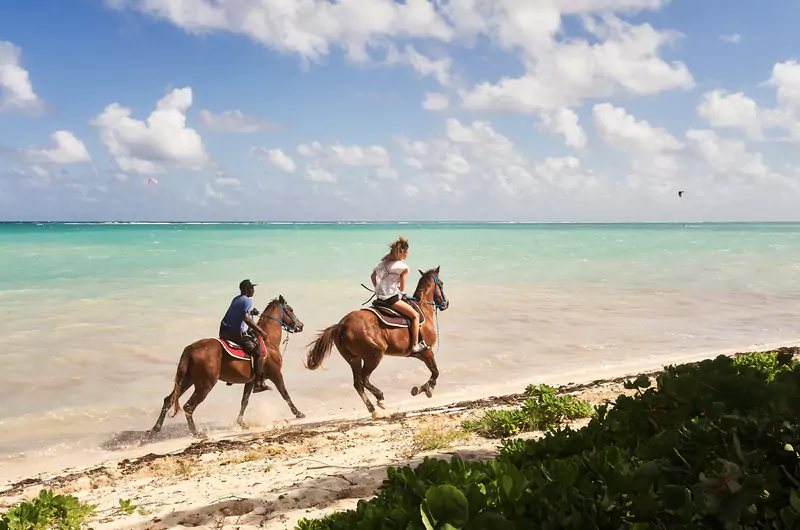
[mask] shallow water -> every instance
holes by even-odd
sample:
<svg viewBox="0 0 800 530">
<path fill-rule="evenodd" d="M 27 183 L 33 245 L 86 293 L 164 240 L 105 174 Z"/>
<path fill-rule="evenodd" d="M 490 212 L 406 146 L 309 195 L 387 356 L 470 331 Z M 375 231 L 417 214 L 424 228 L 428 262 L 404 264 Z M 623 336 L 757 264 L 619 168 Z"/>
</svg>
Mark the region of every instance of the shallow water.
<svg viewBox="0 0 800 530">
<path fill-rule="evenodd" d="M 412 398 L 408 389 L 427 380 L 428 371 L 420 361 L 387 357 L 370 379 L 386 393 L 390 409 L 424 406 L 462 398 L 519 391 L 528 383 L 586 380 L 713 352 L 748 349 L 756 345 L 796 342 L 800 338 L 799 313 L 800 224 L 689 225 L 63 225 L 0 225 L 0 332 L 7 342 L 1 357 L 4 376 L 0 391 L 0 479 L 5 480 L 50 469 L 83 465 L 121 454 L 105 445 L 123 430 L 147 430 L 156 419 L 163 397 L 169 393 L 182 348 L 197 339 L 213 335 L 241 278 L 260 283 L 254 300 L 260 310 L 276 295 L 283 294 L 305 324 L 305 332 L 291 336 L 284 358 L 284 374 L 291 397 L 309 421 L 366 413 L 354 390 L 349 368 L 335 352 L 316 373 L 302 367 L 304 348 L 318 330 L 336 322 L 370 296 L 359 284 L 368 282 L 372 267 L 398 232 L 411 239 L 411 271 L 439 266 L 451 308 L 439 315 L 441 342 L 437 357 L 441 374 L 434 399 Z M 218 384 L 194 415 L 199 427 L 214 432 L 230 432 L 238 411 L 242 387 Z M 258 428 L 295 419 L 276 391 L 253 396 L 245 418 Z M 165 423 L 178 438 L 186 433 L 182 415 Z"/>
</svg>

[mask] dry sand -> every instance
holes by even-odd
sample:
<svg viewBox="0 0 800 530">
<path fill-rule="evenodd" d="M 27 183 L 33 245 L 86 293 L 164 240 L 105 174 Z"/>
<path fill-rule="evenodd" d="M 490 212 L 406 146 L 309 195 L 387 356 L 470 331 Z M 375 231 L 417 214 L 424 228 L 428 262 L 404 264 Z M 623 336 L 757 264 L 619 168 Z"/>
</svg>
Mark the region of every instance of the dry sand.
<svg viewBox="0 0 800 530">
<path fill-rule="evenodd" d="M 499 440 L 469 435 L 460 430 L 461 421 L 485 410 L 514 406 L 526 398 L 521 393 L 392 415 L 378 420 L 336 421 L 291 426 L 264 432 L 196 442 L 175 452 L 163 454 L 150 453 L 140 457 L 107 462 L 94 468 L 74 473 L 27 479 L 0 493 L 0 508 L 36 496 L 42 487 L 73 494 L 83 501 L 99 506 L 91 524 L 95 529 L 140 529 L 156 530 L 172 528 L 257 529 L 293 529 L 300 518 L 315 518 L 338 510 L 354 508 L 359 499 L 372 497 L 385 476 L 388 466 L 416 465 L 426 456 L 446 458 L 456 454 L 466 459 L 490 459 L 498 454 Z M 636 378 L 629 374 L 612 380 L 600 380 L 585 384 L 559 387 L 559 392 L 573 394 L 595 405 L 614 401 L 618 395 L 633 393 L 623 387 L 624 380 Z M 118 508 L 120 499 L 127 499 L 139 508 L 132 514 L 122 514 Z M 574 429 L 585 425 L 589 420 L 581 420 L 572 424 Z M 525 438 L 536 438 L 543 433 L 526 433 Z"/>
</svg>

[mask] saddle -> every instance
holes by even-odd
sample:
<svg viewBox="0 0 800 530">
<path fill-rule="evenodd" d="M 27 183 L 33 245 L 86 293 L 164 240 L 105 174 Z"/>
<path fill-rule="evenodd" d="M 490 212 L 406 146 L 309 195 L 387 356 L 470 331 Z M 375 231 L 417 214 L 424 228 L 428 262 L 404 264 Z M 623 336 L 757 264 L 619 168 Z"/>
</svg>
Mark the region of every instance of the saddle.
<svg viewBox="0 0 800 530">
<path fill-rule="evenodd" d="M 410 326 L 410 321 L 405 316 L 390 308 L 378 305 L 374 301 L 371 306 L 362 310 L 373 312 L 381 322 L 390 327 L 407 328 Z M 420 326 L 425 322 L 425 316 L 417 302 L 407 298 L 403 300 L 410 305 L 417 313 L 419 317 Z"/>
<path fill-rule="evenodd" d="M 214 337 L 223 347 L 227 354 L 239 360 L 248 360 L 250 365 L 251 373 L 254 369 L 254 359 L 244 351 L 241 345 L 231 340 Z M 266 346 L 260 336 L 258 339 L 265 354 L 265 359 L 267 352 Z"/>
</svg>

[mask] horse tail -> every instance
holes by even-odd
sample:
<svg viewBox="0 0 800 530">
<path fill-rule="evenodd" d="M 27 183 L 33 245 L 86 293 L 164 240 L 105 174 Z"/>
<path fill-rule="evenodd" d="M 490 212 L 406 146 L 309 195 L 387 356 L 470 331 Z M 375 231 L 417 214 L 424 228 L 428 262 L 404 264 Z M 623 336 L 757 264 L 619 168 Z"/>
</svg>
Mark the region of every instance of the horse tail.
<svg viewBox="0 0 800 530">
<path fill-rule="evenodd" d="M 170 406 L 173 410 L 172 418 L 181 410 L 179 401 L 182 383 L 187 374 L 191 355 L 191 350 L 189 345 L 183 351 L 178 365 L 175 378 L 173 392 L 170 401 Z"/>
<path fill-rule="evenodd" d="M 330 354 L 334 341 L 335 336 L 342 330 L 342 324 L 336 324 L 329 327 L 319 334 L 316 340 L 308 346 L 312 346 L 308 353 L 305 365 L 309 370 L 314 370 L 320 367 L 322 363 Z"/>
</svg>

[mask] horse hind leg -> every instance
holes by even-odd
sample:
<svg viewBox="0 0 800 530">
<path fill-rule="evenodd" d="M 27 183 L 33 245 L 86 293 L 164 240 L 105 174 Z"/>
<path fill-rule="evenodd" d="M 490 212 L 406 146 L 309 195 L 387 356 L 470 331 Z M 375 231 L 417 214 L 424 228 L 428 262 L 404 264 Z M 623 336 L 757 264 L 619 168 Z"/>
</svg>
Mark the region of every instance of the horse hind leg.
<svg viewBox="0 0 800 530">
<path fill-rule="evenodd" d="M 385 403 L 384 394 L 381 390 L 371 383 L 370 377 L 379 364 L 379 360 L 371 360 L 367 361 L 364 361 L 361 371 L 362 380 L 366 389 L 372 393 L 376 398 L 378 407 L 385 409 Z"/>
<path fill-rule="evenodd" d="M 196 409 L 205 399 L 216 383 L 216 381 L 205 381 L 194 383 L 195 391 L 184 406 L 183 408 L 191 434 L 196 437 L 205 437 L 205 435 L 201 436 L 197 430 L 193 418 L 193 413 Z"/>
<path fill-rule="evenodd" d="M 340 352 L 350 366 L 353 374 L 354 388 L 364 403 L 369 413 L 375 418 L 380 417 L 380 414 L 375 408 L 369 399 L 365 392 L 365 386 L 362 375 L 362 360 L 358 357 L 345 350 L 340 349 Z"/>
<path fill-rule="evenodd" d="M 172 394 L 171 392 L 164 399 L 161 411 L 156 423 L 147 434 L 145 440 L 148 441 L 156 434 L 160 432 L 171 402 Z M 181 382 L 181 386 L 179 392 L 178 399 L 192 386 L 192 382 L 186 376 Z"/>
</svg>

